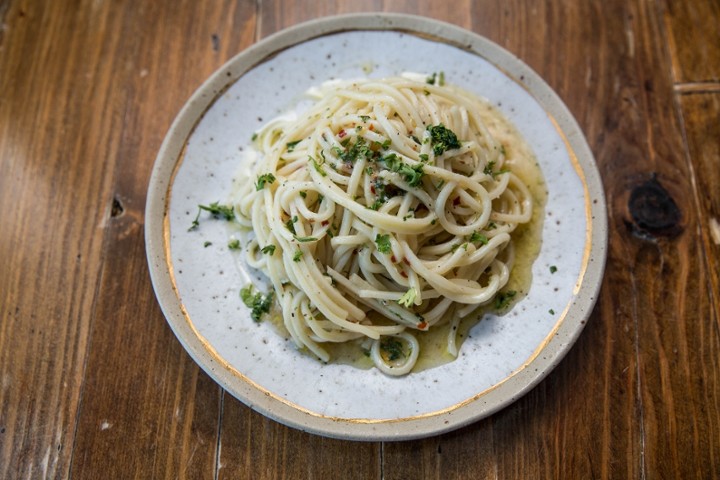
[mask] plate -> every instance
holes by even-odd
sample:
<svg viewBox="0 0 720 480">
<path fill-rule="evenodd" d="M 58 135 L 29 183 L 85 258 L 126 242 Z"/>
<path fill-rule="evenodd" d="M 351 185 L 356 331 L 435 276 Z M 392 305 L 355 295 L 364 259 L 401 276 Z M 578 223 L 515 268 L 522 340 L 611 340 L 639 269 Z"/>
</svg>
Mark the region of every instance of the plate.
<svg viewBox="0 0 720 480">
<path fill-rule="evenodd" d="M 594 305 L 601 281 L 606 255 L 606 212 L 600 176 L 583 134 L 563 103 L 538 75 L 511 54 L 486 39 L 455 26 L 420 17 L 391 14 L 363 14 L 325 18 L 302 24 L 266 38 L 233 58 L 202 85 L 177 116 L 159 152 L 150 181 L 146 211 L 146 247 L 153 286 L 168 323 L 188 353 L 218 384 L 250 407 L 286 425 L 326 436 L 358 440 L 395 440 L 417 438 L 456 429 L 493 413 L 528 392 L 557 365 L 578 337 Z M 405 72 L 444 72 L 448 81 L 490 100 L 514 123 L 532 147 L 545 176 L 548 194 L 540 253 L 532 268 L 532 287 L 507 315 L 488 315 L 472 329 L 456 361 L 397 378 L 345 365 L 322 363 L 296 350 L 292 342 L 279 336 L 267 322 L 254 323 L 238 295 L 240 288 L 261 278 L 238 261 L 239 254 L 228 249 L 229 230 L 226 222 L 203 221 L 200 228 L 188 232 L 200 204 L 229 200 L 234 174 L 249 160 L 251 137 L 265 122 L 299 104 L 309 88 L 332 78 L 384 77 Z"/>
</svg>

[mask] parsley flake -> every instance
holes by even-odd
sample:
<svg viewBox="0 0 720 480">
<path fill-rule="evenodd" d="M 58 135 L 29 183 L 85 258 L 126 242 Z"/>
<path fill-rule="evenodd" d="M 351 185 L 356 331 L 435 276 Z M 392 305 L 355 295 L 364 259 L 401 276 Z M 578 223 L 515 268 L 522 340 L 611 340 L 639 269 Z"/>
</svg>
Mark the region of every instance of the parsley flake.
<svg viewBox="0 0 720 480">
<path fill-rule="evenodd" d="M 268 174 L 263 174 L 258 177 L 258 180 L 256 184 L 256 191 L 259 191 L 263 189 L 266 183 L 270 184 L 274 183 L 276 179 L 274 175 L 271 173 L 266 173 Z"/>
<path fill-rule="evenodd" d="M 298 141 L 294 141 L 286 143 L 287 152 L 293 152 L 295 148 L 302 140 L 296 140 Z"/>
<path fill-rule="evenodd" d="M 405 353 L 403 349 L 403 345 L 401 341 L 396 338 L 392 337 L 386 337 L 381 340 L 380 345 L 380 349 L 386 358 L 390 361 L 394 361 L 399 359 L 405 357 Z"/>
<path fill-rule="evenodd" d="M 514 290 L 509 290 L 505 292 L 501 292 L 495 297 L 493 305 L 496 310 L 501 310 L 506 309 L 509 305 L 512 299 L 516 296 L 517 292 Z"/>
<path fill-rule="evenodd" d="M 390 234 L 381 235 L 383 234 L 377 234 L 376 237 L 375 242 L 377 246 L 378 251 L 385 254 L 390 253 L 391 249 Z"/>
<path fill-rule="evenodd" d="M 478 233 L 480 232 L 475 232 L 470 236 L 469 241 L 472 243 L 476 243 L 478 242 L 485 246 L 489 241 L 488 239 L 485 235 Z"/>
<path fill-rule="evenodd" d="M 296 235 L 294 235 L 295 240 L 302 243 L 312 242 L 317 241 L 317 238 L 311 236 L 303 237 L 299 237 Z"/>
<path fill-rule="evenodd" d="M 439 124 L 435 126 L 430 125 L 426 128 L 430 135 L 431 143 L 435 155 L 438 156 L 448 150 L 457 149 L 462 146 L 455 133 L 448 129 L 443 124 Z"/>
<path fill-rule="evenodd" d="M 209 211 L 214 218 L 223 218 L 228 221 L 235 219 L 234 206 L 219 205 L 219 202 L 214 202 L 209 205 L 198 205 L 198 211 L 196 217 L 193 221 L 191 226 L 187 231 L 191 231 L 195 229 L 199 226 L 199 218 L 202 211 Z"/>
<path fill-rule="evenodd" d="M 309 156 L 309 160 L 310 160 L 314 168 L 320 175 L 324 177 L 328 175 L 327 174 L 324 169 L 322 165 L 317 163 L 313 157 Z"/>
<path fill-rule="evenodd" d="M 242 300 L 247 307 L 251 309 L 251 318 L 256 322 L 260 322 L 263 314 L 264 314 L 269 312 L 272 304 L 273 292 L 264 295 L 260 292 L 255 293 L 252 285 L 241 289 L 240 294 Z"/>
</svg>

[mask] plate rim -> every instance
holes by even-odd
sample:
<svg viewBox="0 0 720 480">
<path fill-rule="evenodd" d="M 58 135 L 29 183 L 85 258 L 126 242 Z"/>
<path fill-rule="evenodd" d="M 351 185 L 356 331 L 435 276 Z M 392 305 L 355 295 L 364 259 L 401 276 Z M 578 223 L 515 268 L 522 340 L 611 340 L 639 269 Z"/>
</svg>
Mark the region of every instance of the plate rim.
<svg viewBox="0 0 720 480">
<path fill-rule="evenodd" d="M 258 41 L 240 52 L 213 73 L 193 94 L 176 116 L 158 152 L 149 182 L 145 214 L 145 233 L 146 251 L 152 284 L 159 304 L 169 325 L 180 342 L 196 363 L 220 386 L 251 408 L 283 424 L 323 436 L 353 440 L 375 441 L 416 439 L 455 430 L 492 414 L 515 401 L 532 389 L 558 365 L 581 334 L 598 297 L 607 256 L 607 225 L 606 202 L 597 164 L 580 127 L 564 103 L 542 78 L 516 56 L 488 39 L 456 25 L 421 16 L 395 13 L 353 13 L 319 18 L 284 29 Z M 588 221 L 584 265 L 567 311 L 535 351 L 547 351 L 545 356 L 534 354 L 522 366 L 497 384 L 449 409 L 415 417 L 374 421 L 328 417 L 312 413 L 272 397 L 252 382 L 237 382 L 229 364 L 211 353 L 211 348 L 187 321 L 184 308 L 171 278 L 166 249 L 167 240 L 168 200 L 177 166 L 182 157 L 187 139 L 216 99 L 239 78 L 256 66 L 283 50 L 312 39 L 346 31 L 399 31 L 448 43 L 486 60 L 528 91 L 556 123 L 570 154 L 576 158 L 573 164 L 585 191 L 585 214 Z"/>
</svg>

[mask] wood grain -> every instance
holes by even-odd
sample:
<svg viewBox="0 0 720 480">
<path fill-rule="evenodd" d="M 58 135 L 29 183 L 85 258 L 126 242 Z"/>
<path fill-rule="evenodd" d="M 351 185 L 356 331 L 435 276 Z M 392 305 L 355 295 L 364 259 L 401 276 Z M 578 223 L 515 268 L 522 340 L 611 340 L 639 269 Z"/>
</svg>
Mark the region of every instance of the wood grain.
<svg viewBox="0 0 720 480">
<path fill-rule="evenodd" d="M 672 58 L 674 81 L 681 83 L 715 83 L 720 81 L 720 29 L 720 4 L 716 1 L 708 1 L 680 2 L 669 0 L 665 0 L 660 3 L 663 7 L 669 50 Z"/>
<path fill-rule="evenodd" d="M 102 63 L 120 61 L 121 53 L 101 49 L 117 25 L 106 21 L 109 13 L 84 9 L 73 16 L 62 15 L 66 7 L 58 2 L 44 6 L 31 2 L 2 2 L 0 23 L 2 32 L 0 62 L 0 240 L 0 300 L 2 320 L 0 332 L 0 478 L 62 477 L 68 471 L 93 311 L 103 258 L 103 225 L 109 213 L 108 193 L 115 163 L 94 161 L 112 155 L 118 144 L 121 115 L 119 100 L 113 94 L 113 75 Z"/>
<path fill-rule="evenodd" d="M 255 5 L 251 2 L 228 2 L 212 8 L 192 2 L 178 4 L 176 9 L 140 2 L 137 9 L 129 9 L 122 20 L 121 37 L 135 40 L 125 45 L 132 60 L 123 65 L 127 72 L 124 126 L 116 161 L 118 172 L 111 187 L 115 206 L 123 211 L 108 221 L 105 248 L 109 253 L 103 269 L 90 339 L 91 345 L 85 375 L 71 473 L 79 478 L 98 478 L 109 474 L 113 478 L 213 478 L 217 463 L 221 390 L 193 362 L 173 336 L 155 302 L 149 300 L 152 292 L 144 252 L 143 222 L 146 188 L 155 155 L 173 118 L 195 88 L 230 56 L 252 42 L 255 31 Z M 245 29 L 233 28 L 241 21 L 245 23 Z M 142 32 L 153 31 L 152 37 L 143 37 Z M 138 297 L 145 300 L 136 305 Z"/>
<path fill-rule="evenodd" d="M 0 369 L 0 478 L 495 478 L 720 478 L 720 248 L 711 237 L 711 220 L 720 221 L 720 68 L 719 7 L 715 0 L 690 2 L 481 0 L 452 2 L 385 0 L 323 2 L 271 0 L 195 1 L 0 0 Z M 521 399 L 491 417 L 451 433 L 419 441 L 359 443 L 328 439 L 294 430 L 259 415 L 223 391 L 189 358 L 169 329 L 153 295 L 145 259 L 143 233 L 146 190 L 154 158 L 172 120 L 192 92 L 219 66 L 255 41 L 288 26 L 323 15 L 360 11 L 389 11 L 425 15 L 471 29 L 509 49 L 541 74 L 567 104 L 586 134 L 602 174 L 608 202 L 610 251 L 601 296 L 584 332 L 564 361 L 538 386 Z M 632 201 L 638 197 L 677 207 L 678 217 L 646 218 Z"/>
<path fill-rule="evenodd" d="M 715 318 L 720 320 L 720 191 L 718 187 L 720 183 L 720 92 L 713 94 L 693 94 L 679 96 L 693 175 L 696 191 L 696 199 L 702 221 L 699 226 L 703 243 L 702 253 L 707 260 L 711 286 L 707 294 L 715 306 Z"/>
</svg>

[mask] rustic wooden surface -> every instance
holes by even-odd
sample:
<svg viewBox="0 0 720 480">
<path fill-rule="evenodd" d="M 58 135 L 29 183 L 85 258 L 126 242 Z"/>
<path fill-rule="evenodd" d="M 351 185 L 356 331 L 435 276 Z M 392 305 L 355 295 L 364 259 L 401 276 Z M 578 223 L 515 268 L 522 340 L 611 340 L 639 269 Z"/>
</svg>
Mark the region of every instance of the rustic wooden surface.
<svg viewBox="0 0 720 480">
<path fill-rule="evenodd" d="M 496 478 L 719 478 L 720 469 L 720 240 L 712 234 L 720 219 L 720 8 L 718 1 L 627 0 L 575 1 L 494 0 L 445 2 L 388 0 L 320 2 L 271 0 L 199 1 L 0 0 L 0 478 Z M 290 429 L 258 415 L 224 392 L 194 364 L 171 333 L 154 298 L 145 261 L 143 234 L 145 193 L 154 158 L 171 121 L 195 88 L 228 58 L 275 31 L 318 16 L 358 11 L 388 11 L 420 14 L 451 22 L 486 36 L 515 53 L 548 81 L 576 116 L 599 163 L 608 201 L 610 244 L 606 275 L 600 298 L 582 337 L 557 369 L 525 397 L 491 417 L 455 432 L 425 440 L 396 443 L 359 443 L 327 439 Z M 658 214 L 635 208 L 632 198 L 650 194 L 658 203 Z"/>
</svg>

